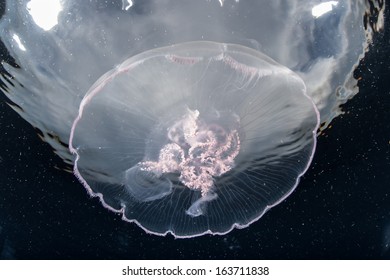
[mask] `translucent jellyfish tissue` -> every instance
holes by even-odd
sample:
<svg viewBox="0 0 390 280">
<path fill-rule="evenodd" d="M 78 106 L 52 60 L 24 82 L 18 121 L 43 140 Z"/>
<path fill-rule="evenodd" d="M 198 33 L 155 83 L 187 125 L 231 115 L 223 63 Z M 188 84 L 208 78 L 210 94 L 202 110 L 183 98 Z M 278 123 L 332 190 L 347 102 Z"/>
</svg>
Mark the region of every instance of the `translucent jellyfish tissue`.
<svg viewBox="0 0 390 280">
<path fill-rule="evenodd" d="M 136 223 L 148 233 L 186 238 L 207 234 L 224 234 L 235 228 L 243 228 L 258 220 L 265 212 L 285 199 L 297 187 L 300 177 L 307 171 L 315 152 L 317 132 L 342 113 L 340 107 L 358 92 L 357 81 L 352 74 L 371 45 L 372 37 L 383 29 L 383 13 L 386 3 L 380 0 L 298 1 L 181 0 L 101 1 L 51 0 L 50 5 L 43 0 L 7 0 L 5 12 L 0 21 L 0 37 L 10 57 L 2 62 L 3 71 L 1 76 L 2 90 L 12 107 L 25 119 L 40 131 L 43 137 L 66 163 L 72 165 L 75 174 L 91 196 L 99 197 L 105 207 L 121 214 L 124 220 Z"/>
</svg>

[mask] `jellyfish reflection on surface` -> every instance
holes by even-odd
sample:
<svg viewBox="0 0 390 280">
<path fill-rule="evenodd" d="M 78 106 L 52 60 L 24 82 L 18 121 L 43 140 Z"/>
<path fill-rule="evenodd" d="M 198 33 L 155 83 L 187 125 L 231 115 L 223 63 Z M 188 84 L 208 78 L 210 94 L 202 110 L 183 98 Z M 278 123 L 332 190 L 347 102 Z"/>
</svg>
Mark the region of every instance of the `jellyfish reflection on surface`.
<svg viewBox="0 0 390 280">
<path fill-rule="evenodd" d="M 180 237 L 189 237 L 206 233 L 223 234 L 235 227 L 243 227 L 258 219 L 268 209 L 290 194 L 309 165 L 315 146 L 315 133 L 319 120 L 325 126 L 342 111 L 338 107 L 358 92 L 357 82 L 353 77 L 353 71 L 368 48 L 372 35 L 383 27 L 383 1 L 250 1 L 179 1 L 167 0 L 95 2 L 54 1 L 50 22 L 44 22 L 38 0 L 27 1 L 6 1 L 6 13 L 1 19 L 1 40 L 20 68 L 3 63 L 7 73 L 2 76 L 6 95 L 23 117 L 42 132 L 45 139 L 68 164 L 75 164 L 75 173 L 92 196 L 99 196 L 105 206 L 123 213 L 125 219 L 135 222 L 149 232 L 162 235 L 169 232 Z"/>
</svg>

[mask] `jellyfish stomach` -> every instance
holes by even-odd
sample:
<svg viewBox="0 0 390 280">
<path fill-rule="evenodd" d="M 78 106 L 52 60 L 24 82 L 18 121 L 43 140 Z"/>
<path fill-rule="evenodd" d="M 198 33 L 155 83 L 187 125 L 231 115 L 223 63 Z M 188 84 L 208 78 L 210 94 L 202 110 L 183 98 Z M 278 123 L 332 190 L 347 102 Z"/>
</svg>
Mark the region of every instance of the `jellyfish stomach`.
<svg viewBox="0 0 390 280">
<path fill-rule="evenodd" d="M 157 161 L 142 161 L 137 164 L 139 170 L 147 173 L 151 173 L 160 180 L 168 173 L 174 173 L 179 174 L 178 179 L 184 186 L 194 191 L 200 191 L 202 197 L 194 202 L 187 211 L 191 216 L 198 216 L 202 212 L 203 204 L 216 198 L 214 179 L 230 171 L 234 166 L 234 159 L 238 155 L 240 147 L 240 141 L 238 132 L 234 129 L 228 131 L 217 123 L 206 124 L 205 122 L 198 119 L 199 115 L 199 111 L 195 110 L 188 110 L 187 114 L 174 123 L 167 131 L 167 136 L 169 143 L 163 146 L 159 152 L 159 156 Z"/>
</svg>

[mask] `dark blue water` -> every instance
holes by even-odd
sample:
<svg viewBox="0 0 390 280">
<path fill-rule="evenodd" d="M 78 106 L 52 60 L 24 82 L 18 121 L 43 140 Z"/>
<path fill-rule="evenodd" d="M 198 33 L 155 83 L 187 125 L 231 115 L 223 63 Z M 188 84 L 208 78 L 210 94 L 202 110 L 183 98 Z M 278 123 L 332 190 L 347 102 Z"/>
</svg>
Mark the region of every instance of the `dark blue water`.
<svg viewBox="0 0 390 280">
<path fill-rule="evenodd" d="M 147 234 L 135 225 L 124 222 L 119 216 L 103 208 L 97 199 L 91 199 L 72 174 L 63 171 L 64 165 L 47 144 L 40 141 L 34 129 L 5 104 L 5 98 L 1 97 L 0 114 L 0 259 L 203 259 L 390 259 L 390 36 L 389 32 L 390 16 L 387 9 L 387 31 L 375 37 L 373 51 L 368 54 L 356 72 L 356 77 L 360 78 L 360 93 L 343 107 L 346 114 L 334 120 L 331 127 L 319 138 L 317 151 L 311 167 L 294 193 L 285 201 L 271 210 L 260 220 L 246 229 L 233 231 L 225 236 L 206 236 L 185 240 L 176 240 L 170 236 L 160 237 Z"/>
</svg>

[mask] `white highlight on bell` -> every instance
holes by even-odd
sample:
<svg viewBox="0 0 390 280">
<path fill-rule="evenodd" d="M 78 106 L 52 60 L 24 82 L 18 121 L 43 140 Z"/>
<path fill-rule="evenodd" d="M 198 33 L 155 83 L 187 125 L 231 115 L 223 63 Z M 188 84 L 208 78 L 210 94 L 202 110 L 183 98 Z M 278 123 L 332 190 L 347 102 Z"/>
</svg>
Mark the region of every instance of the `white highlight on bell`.
<svg viewBox="0 0 390 280">
<path fill-rule="evenodd" d="M 324 2 L 313 7 L 312 9 L 312 13 L 313 17 L 317 18 L 333 10 L 334 7 L 338 5 L 338 1 L 327 1 L 329 2 Z"/>
<path fill-rule="evenodd" d="M 218 0 L 220 4 L 221 8 L 222 7 L 225 1 L 226 0 Z M 235 0 L 236 3 L 240 2 L 238 1 L 240 0 Z M 209 1 L 210 1 L 211 0 L 209 0 Z"/>
<path fill-rule="evenodd" d="M 18 35 L 17 34 L 13 34 L 12 39 L 13 37 L 13 39 L 16 43 L 20 49 L 20 50 L 25 51 L 26 51 L 26 49 L 22 42 L 21 41 Z"/>
<path fill-rule="evenodd" d="M 132 0 L 122 0 L 122 10 L 126 10 L 126 11 L 130 9 L 133 5 L 134 4 Z"/>
<path fill-rule="evenodd" d="M 32 17 L 35 23 L 44 30 L 47 31 L 51 29 L 58 24 L 58 14 L 63 10 L 60 0 L 32 0 L 27 3 L 26 7 L 29 13 Z"/>
</svg>

